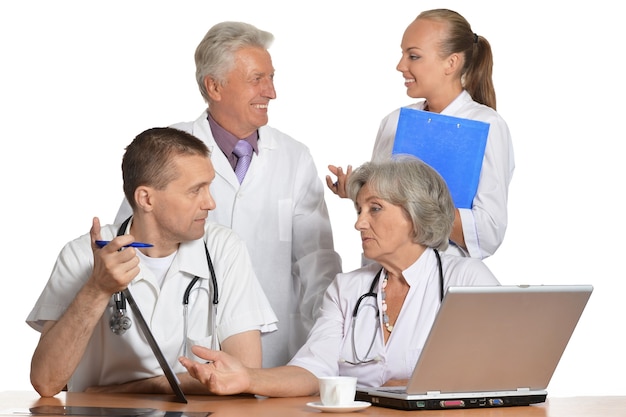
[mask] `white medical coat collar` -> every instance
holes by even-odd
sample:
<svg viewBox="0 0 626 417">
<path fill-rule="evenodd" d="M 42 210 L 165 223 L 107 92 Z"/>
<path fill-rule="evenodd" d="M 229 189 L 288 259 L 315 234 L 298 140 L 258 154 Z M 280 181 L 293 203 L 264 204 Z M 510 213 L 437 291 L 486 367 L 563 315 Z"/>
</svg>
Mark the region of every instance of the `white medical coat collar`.
<svg viewBox="0 0 626 417">
<path fill-rule="evenodd" d="M 466 103 L 473 101 L 471 97 L 467 91 L 463 90 L 446 108 L 444 108 L 441 114 L 446 115 L 452 115 L 457 114 L 460 108 L 466 105 Z"/>
<path fill-rule="evenodd" d="M 204 242 L 205 235 L 203 238 L 191 241 L 181 243 L 174 259 L 166 276 L 166 280 L 172 273 L 182 272 L 188 274 L 192 277 L 197 276 L 202 279 L 209 279 L 211 275 L 208 266 Z M 142 269 L 138 275 L 132 282 L 135 282 L 146 278 Z M 129 234 L 133 219 L 131 219 L 124 234 Z"/>
<path fill-rule="evenodd" d="M 211 158 L 216 174 L 222 177 L 236 189 L 240 189 L 241 186 L 230 163 L 217 144 L 212 134 L 208 120 L 208 113 L 206 110 L 192 124 L 190 133 L 195 136 L 203 139 L 211 151 Z M 258 154 L 253 158 L 248 172 L 254 177 L 254 171 L 264 171 L 266 162 L 265 153 L 278 147 L 275 135 L 269 133 L 273 128 L 266 126 L 261 126 L 258 130 L 259 137 L 258 144 Z M 244 185 L 251 180 L 244 179 Z"/>
<path fill-rule="evenodd" d="M 195 122 L 194 121 L 191 133 L 197 136 L 212 138 L 214 148 L 211 152 L 219 151 L 219 148 L 215 142 L 213 137 L 207 117 L 208 117 L 208 113 L 206 109 Z M 267 125 L 259 127 L 258 131 L 259 137 L 258 142 L 259 154 L 261 153 L 261 149 L 273 149 L 277 147 L 277 143 L 273 136 L 266 132 L 272 128 Z M 195 133 L 200 131 L 204 132 L 202 136 Z"/>
<path fill-rule="evenodd" d="M 427 248 L 413 264 L 403 271 L 403 275 L 409 286 L 413 286 L 424 277 L 428 277 L 432 268 L 437 268 L 437 263 L 436 256 L 432 248 Z"/>
</svg>

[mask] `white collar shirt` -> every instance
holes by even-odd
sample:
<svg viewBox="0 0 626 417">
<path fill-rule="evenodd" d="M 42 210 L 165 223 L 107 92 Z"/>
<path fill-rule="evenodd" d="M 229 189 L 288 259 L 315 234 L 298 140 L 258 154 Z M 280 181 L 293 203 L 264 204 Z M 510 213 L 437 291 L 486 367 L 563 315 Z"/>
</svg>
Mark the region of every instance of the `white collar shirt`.
<svg viewBox="0 0 626 417">
<path fill-rule="evenodd" d="M 186 371 L 177 360 L 183 353 L 183 298 L 185 290 L 195 275 L 201 279 L 193 288 L 203 288 L 190 293 L 189 305 L 188 343 L 210 347 L 213 339 L 209 310 L 213 292 L 203 240 L 199 239 L 181 244 L 161 287 L 150 270 L 140 265 L 140 273 L 128 286 L 167 360 L 177 373 Z M 277 320 L 254 274 L 245 245 L 230 229 L 213 223 L 207 223 L 204 239 L 214 264 L 219 292 L 217 323 L 217 338 L 221 341 L 234 334 L 250 330 L 275 331 Z M 113 334 L 108 325 L 114 306 L 112 301 L 94 330 L 85 353 L 68 384 L 70 391 L 82 391 L 91 386 L 117 384 L 164 374 L 159 364 L 137 325 L 133 324 L 122 336 Z M 59 319 L 87 280 L 93 268 L 93 258 L 89 233 L 67 244 L 61 252 L 50 278 L 39 299 L 27 319 L 28 324 L 40 331 L 45 321 Z M 108 225 L 101 229 L 102 239 L 111 240 L 117 235 L 117 226 Z M 132 312 L 128 306 L 127 313 L 133 319 Z"/>
<path fill-rule="evenodd" d="M 473 101 L 469 93 L 464 90 L 440 114 L 486 122 L 490 127 L 478 187 L 471 209 L 459 209 L 467 252 L 456 245 L 450 245 L 446 253 L 483 259 L 494 254 L 503 241 L 508 222 L 507 202 L 509 185 L 513 175 L 515 165 L 512 139 L 506 122 L 495 110 Z M 400 109 L 396 109 L 382 120 L 373 149 L 372 161 L 383 161 L 391 158 Z M 422 100 L 405 107 L 423 110 L 426 101 Z"/>
</svg>

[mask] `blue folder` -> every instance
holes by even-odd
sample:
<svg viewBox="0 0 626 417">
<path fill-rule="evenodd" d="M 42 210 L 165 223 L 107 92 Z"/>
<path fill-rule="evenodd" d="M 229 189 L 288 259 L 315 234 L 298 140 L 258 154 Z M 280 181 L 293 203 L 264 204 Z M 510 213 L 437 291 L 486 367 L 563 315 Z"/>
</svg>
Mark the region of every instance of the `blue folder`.
<svg viewBox="0 0 626 417">
<path fill-rule="evenodd" d="M 490 125 L 484 122 L 438 114 L 409 108 L 401 108 L 392 154 L 408 154 L 416 156 L 434 168 L 445 180 L 453 198 L 454 203 L 457 208 L 471 208 L 477 189 Z"/>
</svg>

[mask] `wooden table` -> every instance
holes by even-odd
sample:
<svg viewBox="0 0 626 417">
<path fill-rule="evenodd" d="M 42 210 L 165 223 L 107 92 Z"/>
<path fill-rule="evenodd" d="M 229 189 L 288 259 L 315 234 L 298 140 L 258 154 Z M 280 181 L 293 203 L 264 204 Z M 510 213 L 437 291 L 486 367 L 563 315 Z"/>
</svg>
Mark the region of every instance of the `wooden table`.
<svg viewBox="0 0 626 417">
<path fill-rule="evenodd" d="M 0 416 L 17 416 L 16 412 L 28 412 L 30 407 L 45 405 L 62 405 L 137 408 L 153 408 L 159 410 L 185 413 L 163 413 L 167 416 L 194 417 L 210 413 L 210 417 L 294 417 L 303 416 L 307 417 L 343 415 L 355 417 L 366 416 L 400 416 L 415 415 L 421 417 L 443 416 L 448 417 L 470 416 L 505 417 L 626 417 L 626 396 L 596 397 L 549 398 L 545 403 L 531 406 L 483 409 L 463 409 L 432 411 L 402 411 L 372 406 L 364 410 L 351 413 L 322 413 L 305 405 L 309 402 L 319 401 L 319 397 L 277 398 L 259 398 L 242 396 L 232 397 L 188 396 L 189 404 L 172 402 L 173 397 L 156 395 L 71 393 L 61 393 L 51 398 L 41 398 L 33 391 L 0 392 Z"/>
</svg>

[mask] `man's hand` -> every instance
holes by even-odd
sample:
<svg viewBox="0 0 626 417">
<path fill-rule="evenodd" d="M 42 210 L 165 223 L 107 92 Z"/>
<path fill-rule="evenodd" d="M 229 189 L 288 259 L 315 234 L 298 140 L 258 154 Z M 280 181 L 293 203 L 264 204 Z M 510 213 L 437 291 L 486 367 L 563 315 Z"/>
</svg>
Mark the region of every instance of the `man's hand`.
<svg viewBox="0 0 626 417">
<path fill-rule="evenodd" d="M 36 391 L 44 397 L 54 396 L 66 385 L 81 359 L 95 327 L 102 316 L 113 294 L 124 289 L 139 272 L 139 261 L 133 248 L 120 249 L 134 240 L 133 235 L 118 236 L 101 250 L 94 242 L 100 239 L 100 220 L 95 216 L 90 232 L 94 261 L 94 268 L 91 275 L 58 321 L 49 321 L 44 324 L 38 345 L 35 350 L 31 363 L 31 382 Z"/>
<path fill-rule="evenodd" d="M 199 381 L 213 393 L 221 395 L 228 395 L 248 392 L 250 385 L 250 377 L 248 372 L 248 368 L 242 365 L 240 361 L 224 352 L 211 350 L 201 346 L 192 346 L 192 352 L 199 357 L 206 360 L 206 363 L 201 363 L 185 357 L 179 358 L 180 363 L 187 369 L 190 375 Z"/>
<path fill-rule="evenodd" d="M 94 217 L 90 231 L 91 241 L 94 259 L 94 268 L 90 280 L 97 290 L 110 294 L 124 290 L 128 285 L 139 273 L 139 261 L 134 248 L 127 248 L 124 246 L 133 242 L 135 238 L 131 235 L 124 235 L 116 237 L 108 244 L 101 249 L 96 243 L 96 240 L 101 240 L 100 231 L 100 223 L 98 218 Z"/>
</svg>

